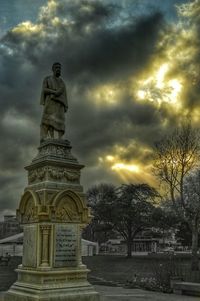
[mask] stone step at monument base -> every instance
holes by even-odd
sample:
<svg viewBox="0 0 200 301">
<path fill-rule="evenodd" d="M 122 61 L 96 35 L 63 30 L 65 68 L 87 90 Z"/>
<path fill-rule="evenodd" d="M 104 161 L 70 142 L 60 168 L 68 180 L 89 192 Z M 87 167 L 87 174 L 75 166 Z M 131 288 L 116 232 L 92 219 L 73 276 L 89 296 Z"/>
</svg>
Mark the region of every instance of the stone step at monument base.
<svg viewBox="0 0 200 301">
<path fill-rule="evenodd" d="M 4 301 L 99 301 L 99 297 L 98 293 L 94 290 L 93 286 L 87 281 L 87 274 L 89 270 L 83 265 L 76 268 L 60 269 L 43 268 L 37 269 L 28 269 L 21 266 L 16 270 L 18 274 L 18 280 L 14 283 L 6 294 L 5 293 Z"/>
<path fill-rule="evenodd" d="M 67 287 L 60 286 L 59 283 L 56 285 L 52 285 L 47 288 L 47 286 L 44 287 L 16 282 L 5 295 L 4 301 L 99 301 L 99 295 L 89 283 L 87 283 L 80 285 L 76 284 L 75 286 Z"/>
<path fill-rule="evenodd" d="M 26 284 L 39 285 L 43 287 L 51 285 L 57 285 L 57 283 L 59 283 L 59 287 L 64 286 L 68 286 L 66 285 L 73 286 L 74 281 L 75 282 L 80 284 L 84 283 L 88 284 L 87 279 L 87 274 L 90 270 L 87 269 L 85 265 L 83 265 L 83 264 L 78 267 L 64 268 L 53 269 L 49 267 L 43 268 L 31 268 L 33 269 L 23 268 L 21 264 L 20 266 L 19 264 L 18 269 L 14 270 L 18 273 L 18 278 L 17 282 Z"/>
</svg>

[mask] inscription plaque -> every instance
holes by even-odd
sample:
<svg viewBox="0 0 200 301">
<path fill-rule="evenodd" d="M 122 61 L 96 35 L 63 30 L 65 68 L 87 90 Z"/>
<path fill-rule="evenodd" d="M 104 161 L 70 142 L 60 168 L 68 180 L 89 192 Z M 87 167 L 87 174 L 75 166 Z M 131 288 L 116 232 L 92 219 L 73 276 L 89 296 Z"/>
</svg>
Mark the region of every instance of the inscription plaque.
<svg viewBox="0 0 200 301">
<path fill-rule="evenodd" d="M 54 267 L 73 267 L 77 266 L 78 244 L 78 225 L 69 224 L 67 225 L 60 224 L 55 226 L 55 252 L 54 263 Z"/>
<path fill-rule="evenodd" d="M 22 262 L 23 266 L 28 267 L 36 267 L 37 261 L 37 225 L 26 225 L 25 227 L 24 225 L 24 229 L 23 248 L 23 257 Z"/>
</svg>

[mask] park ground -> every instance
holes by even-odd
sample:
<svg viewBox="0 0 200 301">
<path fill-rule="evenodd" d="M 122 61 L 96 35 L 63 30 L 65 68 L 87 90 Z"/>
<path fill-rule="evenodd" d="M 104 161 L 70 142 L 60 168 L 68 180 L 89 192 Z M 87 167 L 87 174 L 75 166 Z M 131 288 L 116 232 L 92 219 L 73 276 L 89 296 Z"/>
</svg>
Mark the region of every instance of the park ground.
<svg viewBox="0 0 200 301">
<path fill-rule="evenodd" d="M 96 291 L 99 292 L 100 296 L 100 301 L 200 301 L 199 297 L 186 296 L 170 294 L 166 294 L 154 292 L 144 291 L 146 290 L 134 289 L 125 289 L 120 287 L 100 286 L 95 286 Z M 3 292 L 1 293 L 0 294 L 0 301 L 3 301 L 4 292 Z"/>
<path fill-rule="evenodd" d="M 152 277 L 156 267 L 161 266 L 170 262 L 177 263 L 177 265 L 185 274 L 188 269 L 190 264 L 190 258 L 187 256 L 159 256 L 153 255 L 151 256 L 136 256 L 129 259 L 122 256 L 102 256 L 84 257 L 83 261 L 92 272 L 89 275 L 89 281 L 94 285 L 101 296 L 101 301 L 142 301 L 146 300 L 153 301 L 195 301 L 200 300 L 199 297 L 182 296 L 138 289 L 138 288 L 131 289 L 127 287 L 127 283 L 134 278 L 135 273 L 140 277 Z M 16 279 L 16 275 L 14 270 L 21 262 L 21 258 L 17 257 L 16 258 L 12 258 L 8 266 L 0 266 L 0 291 L 6 291 Z M 199 278 L 199 271 L 198 276 Z"/>
<path fill-rule="evenodd" d="M 110 281 L 117 284 L 124 285 L 134 279 L 135 275 L 140 278 L 147 278 L 154 277 L 158 275 L 159 272 L 162 277 L 166 269 L 173 269 L 172 273 L 176 275 L 180 275 L 184 281 L 200 282 L 200 273 L 196 272 L 190 273 L 190 267 L 191 255 L 187 254 L 167 255 L 151 254 L 153 255 L 134 256 L 131 258 L 127 258 L 124 256 L 102 256 L 84 257 L 83 261 L 91 271 L 89 275 L 91 282 L 95 283 L 95 278 L 98 284 L 98 280 L 102 278 L 106 281 Z"/>
<path fill-rule="evenodd" d="M 199 297 L 186 296 L 180 295 L 170 294 L 166 294 L 155 292 L 151 292 L 139 289 L 125 289 L 120 287 L 116 287 L 112 288 L 107 286 L 95 286 L 95 289 L 99 292 L 101 297 L 100 301 L 199 301 L 200 299 Z"/>
</svg>

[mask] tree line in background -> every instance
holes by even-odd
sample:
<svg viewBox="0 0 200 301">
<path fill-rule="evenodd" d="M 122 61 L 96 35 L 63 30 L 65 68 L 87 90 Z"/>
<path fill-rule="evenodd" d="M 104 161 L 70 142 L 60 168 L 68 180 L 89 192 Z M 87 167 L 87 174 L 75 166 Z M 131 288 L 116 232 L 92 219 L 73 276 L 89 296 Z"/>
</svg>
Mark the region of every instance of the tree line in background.
<svg viewBox="0 0 200 301">
<path fill-rule="evenodd" d="M 119 233 L 123 238 L 127 245 L 127 256 L 130 257 L 132 248 L 133 241 L 137 234 L 148 228 L 159 228 L 161 232 L 170 229 L 176 229 L 176 234 L 182 239 L 183 243 L 191 243 L 192 249 L 192 255 L 191 270 L 199 270 L 198 253 L 198 239 L 200 227 L 200 155 L 199 130 L 192 127 L 190 122 L 185 122 L 169 134 L 164 136 L 161 140 L 155 143 L 153 172 L 160 181 L 160 186 L 158 190 L 147 184 L 124 184 L 117 188 L 110 184 L 101 184 L 91 187 L 87 192 L 88 205 L 91 207 L 94 218 L 92 222 L 87 229 L 87 237 L 93 240 L 105 241 L 110 237 L 111 233 Z"/>
</svg>

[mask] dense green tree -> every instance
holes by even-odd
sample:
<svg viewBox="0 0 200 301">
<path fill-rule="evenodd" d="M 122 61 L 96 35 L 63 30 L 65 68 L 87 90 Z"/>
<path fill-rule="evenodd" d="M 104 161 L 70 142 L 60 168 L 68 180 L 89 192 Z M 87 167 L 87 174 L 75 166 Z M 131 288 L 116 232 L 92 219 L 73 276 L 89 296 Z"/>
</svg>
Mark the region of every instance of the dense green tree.
<svg viewBox="0 0 200 301">
<path fill-rule="evenodd" d="M 187 246 L 191 247 L 192 245 L 192 232 L 189 226 L 188 227 L 188 223 L 186 223 L 183 221 L 184 222 L 180 222 L 178 226 L 177 225 L 176 238 L 179 242 L 180 240 L 180 242 L 183 246 Z"/>
<path fill-rule="evenodd" d="M 136 235 L 151 225 L 152 219 L 152 213 L 154 209 L 153 201 L 158 195 L 157 190 L 146 184 L 136 184 L 122 185 L 116 189 L 113 185 L 107 184 L 100 184 L 100 185 L 91 187 L 88 191 L 87 194 L 88 203 L 92 210 L 92 213 L 94 217 L 92 222 L 88 229 L 94 233 L 104 233 L 104 241 L 106 241 L 111 230 L 112 231 L 119 233 L 125 241 L 127 245 L 127 256 L 130 257 L 131 255 L 133 240 Z M 102 235 L 96 235 L 96 237 L 102 237 Z"/>
<path fill-rule="evenodd" d="M 146 184 L 130 184 L 128 185 L 121 185 L 117 190 L 118 197 L 115 204 L 116 210 L 115 209 L 114 222 L 115 228 L 122 236 L 126 242 L 127 246 L 127 257 L 131 257 L 133 241 L 136 235 L 151 225 L 152 219 L 152 213 L 154 209 L 153 201 L 158 195 L 155 189 L 150 186 Z"/>
<path fill-rule="evenodd" d="M 89 206 L 91 210 L 93 217 L 92 221 L 85 230 L 83 234 L 86 239 L 89 239 L 94 241 L 98 241 L 99 243 L 104 242 L 108 239 L 111 234 L 114 235 L 113 231 L 113 217 L 115 208 L 115 204 L 117 197 L 115 185 L 103 183 L 98 185 L 95 185 L 89 188 L 86 194 Z"/>
<path fill-rule="evenodd" d="M 164 245 L 166 234 L 169 230 L 174 230 L 174 232 L 177 228 L 179 223 L 179 220 L 177 216 L 174 212 L 174 211 L 164 208 L 160 207 L 156 207 L 153 212 L 152 215 L 152 226 L 156 228 L 160 235 L 161 238 L 162 236 L 163 243 Z"/>
</svg>

